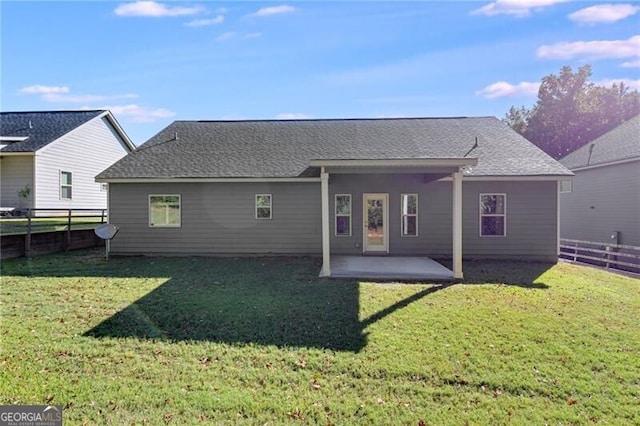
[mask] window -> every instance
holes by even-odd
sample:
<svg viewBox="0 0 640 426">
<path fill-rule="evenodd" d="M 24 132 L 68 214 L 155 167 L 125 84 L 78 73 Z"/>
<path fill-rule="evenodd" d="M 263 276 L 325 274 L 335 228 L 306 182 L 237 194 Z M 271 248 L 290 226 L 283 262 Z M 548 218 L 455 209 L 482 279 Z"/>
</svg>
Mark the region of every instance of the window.
<svg viewBox="0 0 640 426">
<path fill-rule="evenodd" d="M 149 226 L 154 227 L 181 227 L 181 195 L 149 195 Z"/>
<path fill-rule="evenodd" d="M 351 236 L 351 194 L 335 194 L 335 236 Z"/>
<path fill-rule="evenodd" d="M 572 192 L 572 181 L 570 180 L 564 180 L 560 181 L 560 191 L 561 193 L 565 193 Z"/>
<path fill-rule="evenodd" d="M 72 172 L 60 171 L 60 199 L 72 199 Z"/>
<path fill-rule="evenodd" d="M 418 236 L 417 223 L 417 216 L 418 198 L 417 194 L 401 194 L 401 235 L 404 236 Z"/>
<path fill-rule="evenodd" d="M 256 194 L 256 211 L 255 215 L 256 219 L 272 219 L 272 198 L 271 194 Z"/>
<path fill-rule="evenodd" d="M 480 236 L 506 236 L 506 194 L 480 194 Z"/>
</svg>

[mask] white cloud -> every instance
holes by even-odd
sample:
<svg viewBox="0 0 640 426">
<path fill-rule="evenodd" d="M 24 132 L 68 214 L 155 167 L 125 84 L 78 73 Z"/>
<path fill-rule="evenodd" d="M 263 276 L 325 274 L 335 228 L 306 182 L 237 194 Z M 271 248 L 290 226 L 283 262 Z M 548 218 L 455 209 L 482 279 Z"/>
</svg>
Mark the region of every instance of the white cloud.
<svg viewBox="0 0 640 426">
<path fill-rule="evenodd" d="M 136 94 L 101 95 L 83 94 L 78 95 L 70 94 L 71 90 L 68 86 L 55 86 L 33 85 L 20 89 L 20 92 L 26 94 L 39 95 L 42 100 L 52 103 L 83 103 L 104 102 L 109 100 L 122 99 L 126 99 L 137 98 Z"/>
<path fill-rule="evenodd" d="M 114 115 L 128 119 L 128 121 L 136 123 L 148 123 L 153 122 L 159 119 L 166 119 L 175 116 L 175 112 L 162 108 L 158 108 L 154 109 L 140 106 L 136 104 L 130 104 L 126 105 L 109 105 L 100 107 L 99 109 L 109 109 Z M 94 109 L 89 107 L 84 107 L 87 109 Z"/>
<path fill-rule="evenodd" d="M 35 85 L 31 85 L 20 89 L 20 93 L 33 94 L 39 94 L 43 95 L 56 94 L 67 93 L 71 90 L 66 86 L 55 86 Z"/>
<path fill-rule="evenodd" d="M 204 8 L 200 6 L 193 6 L 189 7 L 179 6 L 170 6 L 150 0 L 143 0 L 119 5 L 114 11 L 119 16 L 159 17 L 168 17 L 185 16 L 197 14 L 203 12 Z"/>
<path fill-rule="evenodd" d="M 529 15 L 533 9 L 535 11 L 569 0 L 497 0 L 477 9 L 476 9 L 471 12 L 472 15 L 480 15 L 491 16 L 503 14 L 516 16 L 517 17 L 524 17 Z"/>
<path fill-rule="evenodd" d="M 242 40 L 253 39 L 261 37 L 263 33 L 257 32 L 248 33 L 226 32 L 216 38 L 216 41 L 221 42 L 229 41 L 235 39 Z"/>
<path fill-rule="evenodd" d="M 217 16 L 213 18 L 203 19 L 197 19 L 184 24 L 185 26 L 192 27 L 200 27 L 221 24 L 224 20 L 224 16 L 222 15 L 217 15 Z"/>
<path fill-rule="evenodd" d="M 604 4 L 588 7 L 569 14 L 569 18 L 574 21 L 587 24 L 604 23 L 610 23 L 618 21 L 634 15 L 640 10 L 640 6 L 635 6 L 631 4 Z"/>
<path fill-rule="evenodd" d="M 554 59 L 571 59 L 577 57 L 592 59 L 619 58 L 629 58 L 640 57 L 640 35 L 636 35 L 626 40 L 603 40 L 589 41 L 563 42 L 551 45 L 543 45 L 537 49 L 537 56 L 541 58 Z"/>
<path fill-rule="evenodd" d="M 620 79 L 605 79 L 593 82 L 598 86 L 611 87 L 615 84 L 620 85 L 621 82 L 627 87 L 632 90 L 640 90 L 640 79 L 635 80 L 626 78 Z"/>
<path fill-rule="evenodd" d="M 41 97 L 45 100 L 49 102 L 79 103 L 104 102 L 109 100 L 124 99 L 128 99 L 137 98 L 136 94 L 105 95 L 93 95 L 89 94 L 83 95 L 70 95 L 50 94 L 46 94 Z"/>
<path fill-rule="evenodd" d="M 511 96 L 536 96 L 540 85 L 540 83 L 530 82 L 521 82 L 516 84 L 512 84 L 504 81 L 499 81 L 488 86 L 476 92 L 477 95 L 490 99 Z"/>
<path fill-rule="evenodd" d="M 640 59 L 636 59 L 638 60 L 635 60 L 624 62 L 621 64 L 622 67 L 627 68 L 640 68 Z"/>
<path fill-rule="evenodd" d="M 277 114 L 275 118 L 279 120 L 292 120 L 305 119 L 309 119 L 310 117 L 309 115 L 301 113 L 279 113 L 281 114 Z"/>
<path fill-rule="evenodd" d="M 275 6 L 265 7 L 260 9 L 256 12 L 249 16 L 256 17 L 263 17 L 294 12 L 297 9 L 288 5 L 281 5 Z"/>
</svg>

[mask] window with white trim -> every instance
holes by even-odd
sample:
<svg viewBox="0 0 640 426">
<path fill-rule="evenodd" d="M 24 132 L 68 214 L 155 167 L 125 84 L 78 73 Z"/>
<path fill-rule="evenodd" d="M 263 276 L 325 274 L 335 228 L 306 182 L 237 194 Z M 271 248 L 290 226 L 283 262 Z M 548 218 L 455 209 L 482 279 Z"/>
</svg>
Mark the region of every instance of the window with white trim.
<svg viewBox="0 0 640 426">
<path fill-rule="evenodd" d="M 255 205 L 255 219 L 272 219 L 272 194 L 256 194 Z"/>
<path fill-rule="evenodd" d="M 149 227 L 181 227 L 181 196 L 177 194 L 155 194 L 153 195 L 149 195 Z"/>
<path fill-rule="evenodd" d="M 418 236 L 418 219 L 417 215 L 418 207 L 418 194 L 401 194 L 401 236 Z"/>
<path fill-rule="evenodd" d="M 60 171 L 60 199 L 72 199 L 72 172 L 64 171 Z"/>
<path fill-rule="evenodd" d="M 570 180 L 564 180 L 560 181 L 560 192 L 563 193 L 567 193 L 572 192 L 572 181 Z"/>
<path fill-rule="evenodd" d="M 480 236 L 506 236 L 506 194 L 480 194 Z"/>
<path fill-rule="evenodd" d="M 335 194 L 335 236 L 351 236 L 352 231 L 351 218 L 352 207 L 350 194 Z"/>
</svg>

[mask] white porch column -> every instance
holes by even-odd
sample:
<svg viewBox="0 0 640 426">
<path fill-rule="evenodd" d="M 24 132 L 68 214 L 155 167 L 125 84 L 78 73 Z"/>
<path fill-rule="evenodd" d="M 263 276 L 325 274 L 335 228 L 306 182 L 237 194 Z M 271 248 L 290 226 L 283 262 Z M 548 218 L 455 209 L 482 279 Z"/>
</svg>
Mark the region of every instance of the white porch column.
<svg viewBox="0 0 640 426">
<path fill-rule="evenodd" d="M 325 168 L 321 166 L 321 179 L 322 227 L 322 247 L 323 261 L 321 273 L 321 276 L 326 277 L 331 276 L 330 259 L 330 228 L 329 205 L 329 174 L 325 172 Z"/>
<path fill-rule="evenodd" d="M 462 174 L 459 170 L 458 172 L 453 173 L 453 228 L 453 271 L 455 279 L 463 279 L 462 262 Z"/>
</svg>

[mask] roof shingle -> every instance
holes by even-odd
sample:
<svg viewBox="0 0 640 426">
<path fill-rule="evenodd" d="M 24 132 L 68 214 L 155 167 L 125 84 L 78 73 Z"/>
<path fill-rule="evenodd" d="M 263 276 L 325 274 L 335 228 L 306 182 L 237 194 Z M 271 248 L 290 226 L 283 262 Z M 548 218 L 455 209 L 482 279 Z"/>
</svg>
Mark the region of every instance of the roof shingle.
<svg viewBox="0 0 640 426">
<path fill-rule="evenodd" d="M 623 123 L 596 139 L 564 157 L 559 161 L 568 168 L 573 169 L 588 166 L 603 165 L 608 163 L 636 158 L 640 158 L 640 114 Z"/>
<path fill-rule="evenodd" d="M 0 136 L 28 137 L 24 140 L 10 143 L 1 149 L 0 152 L 35 152 L 50 143 L 82 124 L 105 112 L 104 110 L 92 110 L 88 111 L 54 111 L 32 112 L 0 112 Z"/>
<path fill-rule="evenodd" d="M 309 167 L 309 160 L 457 158 L 470 157 L 479 159 L 469 175 L 571 175 L 569 171 L 498 119 L 491 117 L 474 118 L 427 118 L 303 120 L 213 121 L 176 121 L 99 175 L 98 179 L 143 178 L 211 178 L 234 177 L 295 177 L 303 175 Z M 478 147 L 471 150 L 477 137 Z"/>
</svg>

